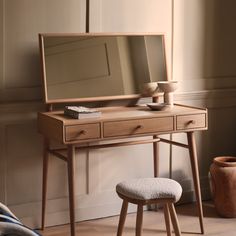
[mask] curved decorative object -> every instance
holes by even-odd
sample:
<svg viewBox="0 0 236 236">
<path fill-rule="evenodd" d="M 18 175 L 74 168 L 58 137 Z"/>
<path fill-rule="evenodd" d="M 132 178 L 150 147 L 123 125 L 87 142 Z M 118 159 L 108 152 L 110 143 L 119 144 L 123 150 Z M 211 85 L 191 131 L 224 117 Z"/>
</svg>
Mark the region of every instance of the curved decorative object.
<svg viewBox="0 0 236 236">
<path fill-rule="evenodd" d="M 159 83 L 158 81 L 158 86 L 160 89 L 160 90 L 164 92 L 164 103 L 165 103 L 170 106 L 173 106 L 174 102 L 174 92 L 176 91 L 177 87 L 177 81 L 160 81 Z"/>
<path fill-rule="evenodd" d="M 158 87 L 157 82 L 146 82 L 148 83 L 143 83 L 142 88 L 142 95 L 145 96 L 153 96 L 157 91 Z"/>
<path fill-rule="evenodd" d="M 152 110 L 160 111 L 161 110 L 166 110 L 167 108 L 166 104 L 164 103 L 147 103 L 146 105 Z"/>
</svg>

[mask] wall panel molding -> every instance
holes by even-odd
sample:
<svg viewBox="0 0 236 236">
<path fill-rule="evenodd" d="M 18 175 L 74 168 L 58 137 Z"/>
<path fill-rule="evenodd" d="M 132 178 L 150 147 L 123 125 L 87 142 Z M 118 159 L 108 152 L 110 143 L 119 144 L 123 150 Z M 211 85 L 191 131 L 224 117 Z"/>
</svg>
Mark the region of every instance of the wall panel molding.
<svg viewBox="0 0 236 236">
<path fill-rule="evenodd" d="M 102 7 L 103 1 L 101 0 L 90 0 L 90 28 L 90 32 L 102 32 L 102 14 L 103 16 Z"/>
<path fill-rule="evenodd" d="M 71 0 L 69 5 L 67 0 L 50 0 L 52 1 L 43 0 L 39 1 L 25 0 L 18 1 L 14 0 L 8 1 L 4 0 L 0 0 L 0 34 L 1 32 L 0 44 L 0 100 L 5 102 L 9 101 L 38 100 L 42 98 L 41 87 L 41 76 L 39 58 L 38 37 L 38 33 L 57 32 L 79 32 L 84 31 L 85 26 L 84 17 L 85 19 L 84 2 L 85 1 Z"/>
<path fill-rule="evenodd" d="M 236 106 L 236 88 L 231 88 L 233 89 L 225 89 L 205 90 L 199 91 L 185 92 L 181 92 L 175 93 L 175 101 L 178 103 L 184 103 L 196 100 L 201 101 L 206 107 L 211 108 L 225 108 L 229 107 Z"/>
<path fill-rule="evenodd" d="M 15 102 L 30 101 L 34 101 L 41 100 L 42 98 L 42 88 L 40 87 L 24 88 L 20 88 L 8 89 L 3 87 L 2 91 L 1 89 L 0 97 L 0 101 L 5 102 Z"/>
<path fill-rule="evenodd" d="M 230 1 L 226 4 L 223 5 L 220 1 L 208 0 L 210 1 L 200 0 L 187 1 L 185 0 L 179 0 L 174 3 L 174 16 L 173 57 L 173 79 L 180 81 L 180 87 L 182 91 L 207 90 L 214 89 L 229 88 L 236 87 L 236 72 L 234 64 L 236 52 L 235 42 L 236 36 L 235 31 L 232 31 L 233 23 L 232 19 L 235 17 L 233 10 L 236 5 L 235 1 Z"/>
<path fill-rule="evenodd" d="M 3 88 L 4 72 L 4 0 L 0 0 L 0 95 L 1 93 Z"/>
<path fill-rule="evenodd" d="M 9 115 L 11 115 L 12 119 L 18 120 L 19 118 L 19 114 L 27 116 L 28 113 L 34 113 L 36 117 L 38 111 L 44 111 L 45 109 L 45 105 L 41 102 L 34 102 L 26 101 L 24 102 L 15 102 L 0 103 L 0 111 L 1 115 L 0 117 L 0 121 L 1 123 L 4 119 L 2 118 Z"/>
<path fill-rule="evenodd" d="M 228 76 L 224 77 L 220 76 L 216 77 L 207 77 L 203 78 L 191 76 L 185 76 L 186 79 L 179 80 L 179 87 L 181 91 L 195 91 L 208 90 L 227 89 L 236 88 L 236 76 Z"/>
</svg>

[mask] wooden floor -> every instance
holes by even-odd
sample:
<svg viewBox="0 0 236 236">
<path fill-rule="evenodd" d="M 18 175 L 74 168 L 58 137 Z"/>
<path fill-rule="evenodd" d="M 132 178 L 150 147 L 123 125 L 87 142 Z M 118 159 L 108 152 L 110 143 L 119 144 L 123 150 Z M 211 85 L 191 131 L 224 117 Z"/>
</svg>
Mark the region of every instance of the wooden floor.
<svg viewBox="0 0 236 236">
<path fill-rule="evenodd" d="M 203 203 L 204 211 L 204 215 L 205 235 L 218 236 L 236 236 L 236 218 L 232 219 L 220 218 L 216 213 L 214 207 L 211 203 Z M 117 228 L 118 221 L 118 217 L 117 216 L 95 220 L 88 221 L 77 223 L 77 235 L 80 236 L 115 236 Z M 196 210 L 195 205 L 182 205 L 176 207 L 178 217 L 182 233 L 183 236 L 194 235 L 199 234 L 200 231 L 198 222 L 198 218 L 196 216 Z M 157 212 L 149 211 L 144 212 L 143 232 L 143 236 L 161 236 L 166 235 L 164 219 L 163 212 L 161 211 Z M 47 228 L 42 232 L 41 232 L 43 236 L 69 236 L 69 225 L 62 225 L 64 226 L 51 227 Z M 135 220 L 136 214 L 128 214 L 123 235 L 124 236 L 135 236 L 134 226 L 135 228 Z"/>
</svg>

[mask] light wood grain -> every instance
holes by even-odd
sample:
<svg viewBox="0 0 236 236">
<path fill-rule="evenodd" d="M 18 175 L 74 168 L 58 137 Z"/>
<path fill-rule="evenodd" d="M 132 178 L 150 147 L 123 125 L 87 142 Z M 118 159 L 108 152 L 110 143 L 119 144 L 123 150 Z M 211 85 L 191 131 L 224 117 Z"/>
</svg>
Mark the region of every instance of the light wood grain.
<svg viewBox="0 0 236 236">
<path fill-rule="evenodd" d="M 179 224 L 176 213 L 173 203 L 168 203 L 169 213 L 170 211 L 171 220 L 173 225 L 174 231 L 176 236 L 181 236 L 181 234 Z"/>
<path fill-rule="evenodd" d="M 78 125 L 70 126 L 66 126 L 65 129 L 65 140 L 68 141 L 84 140 L 91 139 L 96 139 L 101 138 L 101 136 L 100 123 L 89 123 L 91 124 Z"/>
<path fill-rule="evenodd" d="M 194 185 L 195 190 L 197 207 L 199 216 L 199 220 L 201 232 L 203 235 L 204 233 L 203 214 L 201 194 L 200 183 L 198 166 L 197 153 L 196 144 L 194 134 L 193 132 L 188 132 L 187 135 L 188 142 L 189 148 L 189 154 L 192 172 Z"/>
<path fill-rule="evenodd" d="M 153 143 L 153 163 L 154 177 L 158 177 L 159 175 L 159 163 L 160 159 L 159 154 L 159 143 Z M 153 103 L 157 103 L 159 102 L 159 98 L 157 97 L 153 98 L 152 101 Z M 158 136 L 156 135 L 154 135 L 153 138 L 154 139 L 158 138 Z"/>
<path fill-rule="evenodd" d="M 148 32 L 142 33 L 91 33 L 85 32 L 87 33 L 51 33 L 39 34 L 39 43 L 41 58 L 41 62 L 42 76 L 44 92 L 44 100 L 46 104 L 68 103 L 79 102 L 90 102 L 101 101 L 114 100 L 131 99 L 135 99 L 143 97 L 139 94 L 122 95 L 110 96 L 101 96 L 93 97 L 89 96 L 86 98 L 73 98 L 63 99 L 65 98 L 59 99 L 49 99 L 49 97 L 47 91 L 47 82 L 45 56 L 44 48 L 44 44 L 45 38 L 56 37 L 60 38 L 61 37 L 82 37 L 86 38 L 90 37 L 117 36 L 131 36 L 156 35 L 162 37 L 163 51 L 163 56 L 162 54 L 164 64 L 164 68 L 163 69 L 166 75 L 167 75 L 166 59 L 165 41 L 165 37 L 163 33 L 146 33 Z M 89 31 L 89 22 L 86 22 L 86 31 Z M 89 5 L 89 1 L 87 1 L 86 6 L 88 9 Z M 157 94 L 156 92 L 155 96 L 159 96 L 158 92 Z M 87 13 L 86 15 L 88 19 L 88 12 L 86 12 Z M 166 76 L 166 80 L 167 78 L 169 76 Z"/>
<path fill-rule="evenodd" d="M 55 140 L 61 143 L 64 142 L 64 134 L 63 121 L 59 120 L 49 116 L 45 116 L 43 113 L 39 113 L 38 116 L 38 129 L 40 133 L 44 134 L 44 137 L 49 139 L 50 140 Z"/>
<path fill-rule="evenodd" d="M 124 201 L 130 203 L 136 204 L 137 206 L 136 228 L 135 230 L 136 234 L 134 235 L 139 236 L 143 235 L 142 234 L 143 214 L 143 207 L 144 205 L 157 204 L 161 203 L 164 204 L 164 213 L 167 232 L 168 236 L 171 235 L 170 223 L 170 219 L 169 214 L 170 212 L 171 219 L 174 229 L 176 236 L 181 236 L 180 229 L 176 213 L 174 207 L 174 199 L 169 198 L 149 199 L 145 200 L 137 199 L 125 196 L 117 191 L 118 196 L 123 199 L 123 203 L 124 205 Z M 120 218 L 121 225 L 119 222 L 118 232 L 120 233 L 119 236 L 121 236 L 123 231 L 125 217 L 124 212 L 125 211 L 121 210 L 122 214 Z M 123 204 L 122 207 L 123 209 Z"/>
<path fill-rule="evenodd" d="M 69 196 L 69 200 L 70 216 L 70 220 L 71 236 L 75 236 L 76 235 L 75 230 L 75 193 L 74 184 L 75 186 L 74 179 L 74 165 L 75 151 L 75 147 L 72 145 L 71 144 L 68 148 L 68 160 L 67 164 L 68 170 L 68 180 Z"/>
<path fill-rule="evenodd" d="M 194 115 L 178 115 L 177 118 L 177 130 L 190 129 L 198 128 L 202 128 L 206 127 L 206 115 L 204 114 L 198 114 Z"/>
<path fill-rule="evenodd" d="M 91 119 L 83 119 L 79 120 L 70 118 L 64 115 L 62 111 L 39 113 L 38 120 L 39 132 L 49 139 L 53 139 L 65 144 L 80 143 L 87 142 L 88 140 L 92 141 L 109 140 L 113 138 L 134 136 L 134 137 L 150 135 L 154 135 L 179 132 L 201 130 L 207 129 L 206 110 L 176 105 L 168 111 L 152 111 L 148 108 L 144 107 L 118 107 L 99 109 L 102 113 L 102 117 Z M 85 125 L 84 127 L 89 131 L 86 135 L 82 134 L 76 137 L 75 137 L 77 129 L 80 130 L 80 125 Z M 86 127 L 86 125 L 94 123 L 101 127 L 99 135 L 98 126 L 93 130 L 90 126 Z M 186 126 L 185 123 L 190 123 L 191 121 L 196 124 L 190 124 Z M 176 120 L 178 120 L 177 125 L 180 128 L 176 129 Z M 200 123 L 205 125 L 199 125 Z M 82 130 L 87 131 L 85 129 L 81 129 Z"/>
<path fill-rule="evenodd" d="M 137 209 L 136 224 L 136 234 L 134 235 L 138 236 L 141 236 L 142 234 L 143 217 L 143 206 L 142 204 L 138 204 Z"/>
<path fill-rule="evenodd" d="M 121 236 L 123 232 L 125 221 L 127 213 L 128 205 L 128 201 L 124 200 L 123 201 L 121 210 L 120 217 L 118 226 L 117 235 L 117 236 Z"/>
<path fill-rule="evenodd" d="M 201 233 L 204 233 L 203 224 L 203 217 L 200 190 L 198 167 L 196 152 L 196 146 L 193 134 L 194 130 L 203 130 L 207 129 L 207 110 L 193 107 L 179 105 L 175 105 L 171 110 L 155 112 L 145 107 L 129 107 L 101 108 L 102 116 L 98 118 L 78 120 L 69 118 L 63 115 L 63 112 L 48 112 L 39 114 L 39 130 L 46 138 L 59 141 L 59 142 L 67 145 L 68 151 L 67 162 L 68 166 L 70 209 L 71 235 L 75 236 L 74 195 L 74 177 L 73 162 L 76 145 L 86 142 L 99 141 L 109 141 L 109 143 L 104 143 L 96 145 L 90 143 L 89 148 L 97 148 L 114 147 L 154 142 L 159 142 L 158 134 L 181 132 L 187 131 L 188 141 L 188 145 L 162 139 L 162 141 L 189 149 L 191 163 L 198 208 Z M 135 137 L 141 136 L 152 136 L 152 140 L 128 141 L 115 141 L 115 139 Z M 154 176 L 158 176 L 158 147 L 154 145 Z M 139 202 L 128 199 L 124 199 L 135 204 L 156 204 L 156 201 Z M 183 129 L 176 129 L 176 126 L 183 127 Z M 44 223 L 44 216 L 42 216 L 42 226 Z M 191 122 L 190 126 L 184 124 Z M 43 206 L 45 204 L 45 193 L 44 198 Z M 45 190 L 46 181 L 43 184 Z M 166 202 L 165 198 L 161 202 Z M 45 214 L 45 208 L 42 213 Z M 80 147 L 82 149 L 88 147 Z"/>
<path fill-rule="evenodd" d="M 173 105 L 175 106 L 170 109 L 168 109 L 160 111 L 153 111 L 149 108 L 145 106 L 141 106 L 123 107 L 122 106 L 116 107 L 108 107 L 96 108 L 102 113 L 101 117 L 93 120 L 104 121 L 125 120 L 130 119 L 160 117 L 171 116 L 184 115 L 205 114 L 207 113 L 207 109 L 185 106 L 179 104 L 177 105 Z M 52 112 L 43 112 L 44 115 L 52 117 L 55 119 L 62 121 L 66 125 L 78 124 L 83 123 L 87 123 L 89 119 L 80 119 L 82 120 L 73 119 L 67 116 L 63 115 L 63 111 L 54 111 Z"/>
<path fill-rule="evenodd" d="M 159 142 L 155 142 L 157 143 L 153 143 L 153 163 L 154 177 L 158 177 L 159 175 Z M 154 138 L 152 139 L 156 139 L 159 137 L 156 135 L 152 137 Z"/>
<path fill-rule="evenodd" d="M 165 222 L 166 226 L 167 236 L 171 236 L 171 229 L 170 220 L 170 216 L 169 211 L 168 204 L 164 204 L 164 205 L 163 209 L 164 207 L 164 212 Z"/>
<path fill-rule="evenodd" d="M 46 206 L 47 187 L 48 167 L 49 157 L 49 152 L 47 150 L 49 146 L 49 141 L 46 139 L 44 139 L 44 143 L 43 158 L 43 170 L 42 187 L 42 212 L 41 225 L 41 229 L 44 230 L 45 224 Z"/>
<path fill-rule="evenodd" d="M 152 133 L 160 132 L 165 131 L 171 131 L 174 129 L 173 124 L 173 117 L 164 117 L 166 118 L 160 117 L 162 118 L 139 119 L 136 119 L 123 121 L 119 121 L 105 122 L 104 125 L 104 138 L 109 137 L 126 136 L 130 136 L 139 134 Z"/>
</svg>

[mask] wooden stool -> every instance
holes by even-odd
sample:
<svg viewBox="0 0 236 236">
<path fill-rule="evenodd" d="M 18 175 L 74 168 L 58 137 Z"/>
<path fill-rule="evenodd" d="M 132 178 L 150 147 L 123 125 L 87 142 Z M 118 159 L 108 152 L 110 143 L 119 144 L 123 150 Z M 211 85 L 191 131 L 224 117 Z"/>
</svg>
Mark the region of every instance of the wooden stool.
<svg viewBox="0 0 236 236">
<path fill-rule="evenodd" d="M 164 204 L 164 213 L 167 232 L 167 236 L 171 236 L 170 219 L 171 218 L 174 230 L 176 236 L 180 236 L 181 234 L 177 217 L 174 205 L 180 198 L 182 194 L 182 189 L 181 185 L 177 182 L 171 179 L 163 178 L 143 178 L 139 179 L 135 179 L 119 183 L 116 187 L 117 194 L 123 199 L 123 202 L 120 215 L 119 223 L 118 227 L 117 236 L 121 236 L 123 231 L 125 221 L 127 212 L 128 204 L 129 203 L 137 204 L 136 232 L 136 236 L 141 236 L 142 231 L 143 211 L 143 207 L 144 205 L 161 203 Z"/>
</svg>

